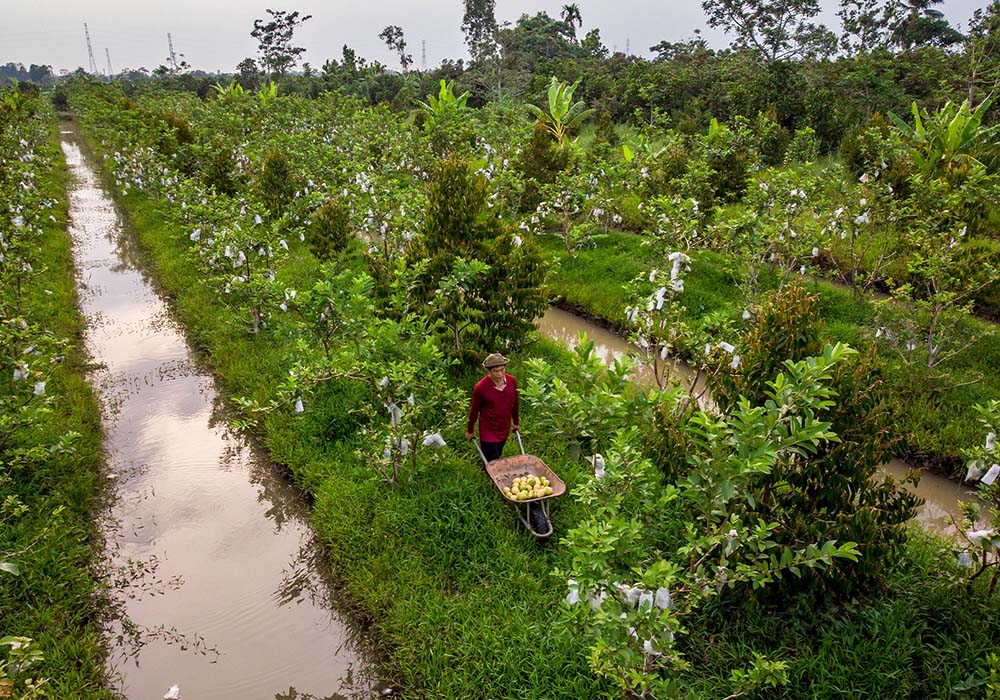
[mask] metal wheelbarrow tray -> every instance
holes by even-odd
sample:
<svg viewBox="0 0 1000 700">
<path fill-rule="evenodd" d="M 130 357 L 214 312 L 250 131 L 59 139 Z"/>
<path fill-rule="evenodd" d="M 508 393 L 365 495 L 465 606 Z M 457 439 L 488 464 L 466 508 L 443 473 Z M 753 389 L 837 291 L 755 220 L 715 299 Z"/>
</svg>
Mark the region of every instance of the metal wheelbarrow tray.
<svg viewBox="0 0 1000 700">
<path fill-rule="evenodd" d="M 566 489 L 565 483 L 537 456 L 524 453 L 521 444 L 522 454 L 502 458 L 489 462 L 484 461 L 486 472 L 497 489 L 506 500 L 517 506 L 518 514 L 523 525 L 539 539 L 545 539 L 551 536 L 552 528 L 548 510 L 548 499 L 562 495 Z M 547 477 L 552 493 L 544 496 L 521 500 L 509 499 L 504 492 L 504 488 L 510 488 L 514 479 L 523 476 Z M 533 507 L 539 509 L 544 516 L 548 531 L 538 532 L 531 526 L 531 515 Z M 517 439 L 520 445 L 520 434 Z"/>
</svg>

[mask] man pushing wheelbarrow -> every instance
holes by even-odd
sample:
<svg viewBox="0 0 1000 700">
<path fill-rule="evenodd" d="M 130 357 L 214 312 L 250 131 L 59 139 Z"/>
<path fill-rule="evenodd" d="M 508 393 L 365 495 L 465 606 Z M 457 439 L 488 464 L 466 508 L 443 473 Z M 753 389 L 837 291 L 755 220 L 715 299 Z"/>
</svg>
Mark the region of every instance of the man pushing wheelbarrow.
<svg viewBox="0 0 1000 700">
<path fill-rule="evenodd" d="M 482 362 L 488 373 L 473 388 L 466 434 L 466 440 L 474 440 L 474 426 L 479 421 L 479 441 L 476 445 L 487 473 L 496 487 L 507 499 L 515 502 L 522 522 L 537 538 L 545 539 L 552 535 L 552 527 L 548 515 L 548 499 L 563 494 L 566 486 L 538 457 L 525 454 L 519 431 L 520 427 L 519 398 L 516 379 L 505 371 L 509 360 L 500 353 L 492 353 Z M 522 454 L 506 458 L 502 458 L 503 448 L 513 428 Z"/>
</svg>

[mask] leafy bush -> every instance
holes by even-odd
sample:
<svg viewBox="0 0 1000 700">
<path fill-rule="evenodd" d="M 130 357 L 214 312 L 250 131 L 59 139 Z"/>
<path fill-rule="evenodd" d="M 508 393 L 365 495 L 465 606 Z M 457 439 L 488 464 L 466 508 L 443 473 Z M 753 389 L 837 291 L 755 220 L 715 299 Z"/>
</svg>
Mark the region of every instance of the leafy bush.
<svg viewBox="0 0 1000 700">
<path fill-rule="evenodd" d="M 815 131 L 808 125 L 797 130 L 791 140 L 785 153 L 784 162 L 786 166 L 793 163 L 803 163 L 815 161 L 819 157 L 820 144 Z"/>
<path fill-rule="evenodd" d="M 202 149 L 199 158 L 201 165 L 200 177 L 207 187 L 214 188 L 217 193 L 233 196 L 237 191 L 239 186 L 236 170 L 236 160 L 231 146 L 225 137 L 220 134 L 215 134 L 212 138 L 208 146 Z"/>
<path fill-rule="evenodd" d="M 866 174 L 879 173 L 881 178 L 890 185 L 899 196 L 905 196 L 909 191 L 909 178 L 913 171 L 912 159 L 908 157 L 898 136 L 889 123 L 881 114 L 875 113 L 864 125 L 855 127 L 848 131 L 841 144 L 841 159 L 844 167 L 850 177 L 858 179 Z"/>
<path fill-rule="evenodd" d="M 525 180 L 525 190 L 522 202 L 523 210 L 535 209 L 540 201 L 540 186 L 553 183 L 561 172 L 569 168 L 571 152 L 569 148 L 560 146 L 543 121 L 537 120 L 534 125 L 531 137 L 515 166 L 522 174 Z"/>
<path fill-rule="evenodd" d="M 267 152 L 253 186 L 258 197 L 271 217 L 280 217 L 284 210 L 292 200 L 297 187 L 296 180 L 290 161 L 284 150 L 277 147 L 272 147 Z"/>
<path fill-rule="evenodd" d="M 712 183 L 715 196 L 724 201 L 738 201 L 747 190 L 751 166 L 757 158 L 745 142 L 731 129 L 713 119 L 707 134 L 701 138 L 701 148 L 705 162 L 712 171 Z"/>
<path fill-rule="evenodd" d="M 313 216 L 313 221 L 306 233 L 308 244 L 314 255 L 321 261 L 331 260 L 347 247 L 352 234 L 349 208 L 338 202 L 327 202 L 317 209 Z"/>
<path fill-rule="evenodd" d="M 439 320 L 449 329 L 453 353 L 507 351 L 520 346 L 534 327 L 533 321 L 546 305 L 542 289 L 545 270 L 540 252 L 531 238 L 513 235 L 508 226 L 488 205 L 488 189 L 485 177 L 472 172 L 466 161 L 454 155 L 438 162 L 428 189 L 424 232 L 409 246 L 408 259 L 422 262 L 417 291 L 425 302 L 434 305 L 429 315 Z"/>
</svg>

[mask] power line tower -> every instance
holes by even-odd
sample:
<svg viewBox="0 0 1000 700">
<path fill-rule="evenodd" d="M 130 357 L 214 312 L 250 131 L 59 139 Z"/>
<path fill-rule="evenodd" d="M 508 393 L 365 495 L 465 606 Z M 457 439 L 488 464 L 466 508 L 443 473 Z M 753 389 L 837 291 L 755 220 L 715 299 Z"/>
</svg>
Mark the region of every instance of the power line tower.
<svg viewBox="0 0 1000 700">
<path fill-rule="evenodd" d="M 631 55 L 630 48 L 630 40 L 628 37 L 626 40 L 626 49 L 625 53 L 627 57 Z"/>
<path fill-rule="evenodd" d="M 172 72 L 176 73 L 177 69 L 177 64 L 176 55 L 172 43 L 172 38 L 170 33 L 168 31 L 167 35 L 168 41 L 169 55 L 169 59 L 170 67 Z"/>
<path fill-rule="evenodd" d="M 426 54 L 426 41 L 422 39 L 422 47 L 421 51 L 422 57 L 422 71 L 426 71 L 427 67 Z"/>
<path fill-rule="evenodd" d="M 108 76 L 109 80 L 113 74 L 112 66 L 109 51 L 110 50 L 106 47 L 105 51 L 106 55 L 107 63 Z"/>
<path fill-rule="evenodd" d="M 97 67 L 92 48 L 88 27 L 86 22 L 84 22 L 85 34 L 89 58 L 90 71 L 92 75 L 97 75 L 98 73 Z"/>
</svg>

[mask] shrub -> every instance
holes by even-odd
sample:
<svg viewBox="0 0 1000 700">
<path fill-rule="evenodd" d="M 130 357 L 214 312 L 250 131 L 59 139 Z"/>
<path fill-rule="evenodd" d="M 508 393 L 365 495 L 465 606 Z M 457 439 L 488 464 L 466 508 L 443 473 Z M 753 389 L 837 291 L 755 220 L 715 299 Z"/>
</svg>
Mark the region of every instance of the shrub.
<svg viewBox="0 0 1000 700">
<path fill-rule="evenodd" d="M 791 140 L 785 153 L 784 162 L 785 166 L 795 163 L 803 163 L 815 161 L 819 156 L 820 144 L 814 129 L 808 126 L 797 129 Z"/>
<path fill-rule="evenodd" d="M 755 160 L 755 155 L 733 130 L 713 119 L 709 131 L 700 141 L 706 164 L 713 171 L 712 180 L 714 195 L 723 201 L 738 201 L 746 191 L 751 167 Z"/>
<path fill-rule="evenodd" d="M 63 86 L 59 86 L 54 91 L 51 98 L 53 106 L 57 111 L 68 111 L 69 107 L 68 102 L 68 96 Z"/>
<path fill-rule="evenodd" d="M 254 185 L 255 192 L 271 216 L 279 216 L 284 208 L 292 201 L 296 188 L 296 179 L 286 153 L 281 148 L 273 147 L 267 151 Z"/>
<path fill-rule="evenodd" d="M 236 160 L 232 149 L 226 138 L 220 134 L 216 134 L 212 139 L 207 148 L 202 148 L 199 160 L 201 167 L 200 177 L 206 185 L 213 188 L 220 194 L 232 195 L 236 193 L 239 183 L 236 174 Z"/>
<path fill-rule="evenodd" d="M 596 124 L 595 135 L 595 145 L 600 144 L 607 144 L 611 146 L 618 146 L 621 140 L 616 129 L 610 113 L 602 110 Z"/>
<path fill-rule="evenodd" d="M 521 206 L 526 211 L 536 208 L 540 200 L 540 185 L 555 183 L 558 174 L 570 167 L 570 148 L 560 146 L 543 122 L 539 120 L 534 125 L 531 137 L 516 165 L 517 170 L 521 172 L 525 179 L 525 191 Z"/>
<path fill-rule="evenodd" d="M 902 197 L 909 193 L 909 179 L 913 171 L 912 159 L 907 155 L 898 136 L 884 117 L 876 112 L 864 126 L 856 126 L 848 132 L 841 144 L 841 161 L 849 176 L 856 180 L 865 174 L 879 173 L 882 180 L 890 185 L 898 196 Z"/>
<path fill-rule="evenodd" d="M 347 247 L 351 237 L 351 230 L 350 213 L 347 207 L 337 202 L 326 202 L 315 212 L 311 226 L 307 230 L 307 242 L 314 255 L 321 261 L 327 261 L 334 258 Z"/>
<path fill-rule="evenodd" d="M 767 112 L 758 112 L 757 117 L 751 126 L 753 145 L 759 154 L 764 164 L 771 166 L 780 165 L 784 160 L 786 151 L 791 137 L 786 128 L 777 122 L 776 109 L 772 106 Z"/>
<path fill-rule="evenodd" d="M 507 352 L 520 346 L 534 327 L 534 320 L 545 307 L 545 297 L 542 291 L 545 269 L 540 250 L 531 238 L 515 236 L 495 211 L 487 207 L 489 194 L 485 177 L 471 172 L 468 161 L 453 155 L 438 162 L 428 189 L 425 223 L 422 235 L 415 239 L 408 252 L 409 260 L 425 261 L 416 292 L 433 307 L 428 314 L 441 320 L 451 333 L 453 351 L 459 355 L 497 351 Z"/>
</svg>

